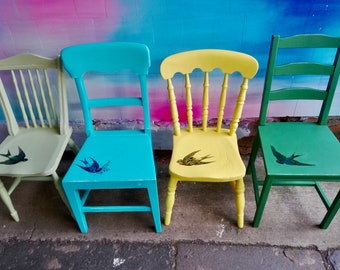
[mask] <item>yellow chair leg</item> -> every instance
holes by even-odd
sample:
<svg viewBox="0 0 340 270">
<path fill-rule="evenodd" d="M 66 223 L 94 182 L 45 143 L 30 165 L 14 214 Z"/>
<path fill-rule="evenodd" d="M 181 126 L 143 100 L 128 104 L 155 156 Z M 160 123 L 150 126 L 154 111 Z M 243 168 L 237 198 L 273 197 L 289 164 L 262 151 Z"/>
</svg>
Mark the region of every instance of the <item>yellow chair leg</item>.
<svg viewBox="0 0 340 270">
<path fill-rule="evenodd" d="M 239 228 L 243 228 L 244 224 L 244 217 L 245 199 L 245 188 L 244 184 L 243 179 L 240 179 L 236 181 L 236 182 L 234 191 L 236 199 L 237 220 L 237 224 Z"/>
<path fill-rule="evenodd" d="M 168 226 L 169 225 L 171 220 L 172 210 L 174 204 L 175 198 L 175 193 L 177 185 L 177 179 L 171 178 L 170 178 L 168 186 L 168 191 L 166 199 L 166 204 L 165 219 L 164 224 Z"/>
<path fill-rule="evenodd" d="M 0 179 L 0 196 L 4 203 L 7 207 L 8 208 L 13 219 L 17 222 L 19 221 L 19 217 L 17 212 L 14 207 L 6 189 L 5 188 L 2 181 Z"/>
</svg>

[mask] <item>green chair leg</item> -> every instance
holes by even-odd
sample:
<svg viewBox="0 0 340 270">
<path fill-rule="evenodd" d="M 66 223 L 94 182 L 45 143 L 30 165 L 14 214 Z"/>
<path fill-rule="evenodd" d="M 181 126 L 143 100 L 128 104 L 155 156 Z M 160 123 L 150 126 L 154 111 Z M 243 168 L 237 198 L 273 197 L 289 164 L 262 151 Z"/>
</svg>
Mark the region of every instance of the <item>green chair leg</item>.
<svg viewBox="0 0 340 270">
<path fill-rule="evenodd" d="M 263 213 L 267 200 L 272 184 L 272 182 L 271 178 L 268 178 L 268 176 L 264 183 L 259 200 L 257 204 L 257 207 L 253 222 L 253 227 L 259 227 L 259 226 Z"/>
<path fill-rule="evenodd" d="M 328 210 L 320 225 L 320 228 L 325 229 L 327 229 L 329 225 L 333 219 L 340 207 L 340 191 L 339 191 L 336 197 L 331 205 Z"/>
</svg>

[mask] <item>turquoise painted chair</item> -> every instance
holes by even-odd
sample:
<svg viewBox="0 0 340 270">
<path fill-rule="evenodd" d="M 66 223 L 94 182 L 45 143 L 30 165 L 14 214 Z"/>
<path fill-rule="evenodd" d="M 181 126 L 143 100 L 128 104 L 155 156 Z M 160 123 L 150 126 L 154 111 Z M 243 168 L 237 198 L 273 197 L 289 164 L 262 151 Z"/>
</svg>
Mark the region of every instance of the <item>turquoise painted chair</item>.
<svg viewBox="0 0 340 270">
<path fill-rule="evenodd" d="M 85 122 L 86 139 L 79 152 L 66 174 L 62 183 L 68 200 L 81 232 L 85 234 L 88 230 L 85 213 L 92 212 L 151 212 L 157 232 L 161 232 L 160 214 L 154 158 L 153 154 L 147 89 L 146 78 L 150 64 L 149 50 L 145 45 L 134 43 L 106 42 L 102 43 L 82 44 L 62 49 L 61 54 L 64 67 L 75 81 L 79 95 Z M 98 189 L 147 189 L 150 201 L 150 205 L 119 206 L 115 205 L 95 206 L 85 204 L 91 191 Z M 137 110 L 139 117 L 144 116 L 144 127 L 133 129 L 123 129 L 96 130 L 93 123 L 95 111 L 118 108 L 123 114 L 127 107 L 130 116 L 133 110 Z M 140 87 L 131 90 L 127 93 L 116 94 L 122 91 L 119 85 L 121 81 L 114 83 L 113 79 L 122 79 L 116 74 L 129 77 L 132 73 L 137 79 Z M 99 83 L 93 87 L 88 82 L 97 76 L 104 74 L 113 76 L 107 81 L 112 82 L 112 88 L 117 90 L 114 95 L 109 95 L 107 89 L 98 91 Z M 105 114 L 106 119 L 111 119 L 109 114 Z M 125 75 L 128 70 L 131 74 Z"/>
<path fill-rule="evenodd" d="M 321 228 L 327 228 L 339 208 L 340 203 L 339 192 L 332 204 L 320 184 L 321 181 L 334 182 L 340 182 L 340 143 L 327 125 L 327 120 L 338 81 L 340 70 L 340 37 L 333 37 L 322 35 L 298 35 L 284 38 L 274 35 L 272 39 L 260 113 L 258 132 L 255 138 L 248 166 L 247 173 L 252 175 L 257 206 L 253 222 L 254 228 L 259 226 L 270 191 L 273 186 L 313 186 L 329 211 L 320 225 Z M 287 109 L 286 115 L 290 115 L 289 106 L 284 102 L 288 100 L 291 105 L 294 100 L 295 116 L 299 111 L 301 116 L 305 116 L 305 110 L 312 106 L 320 109 L 320 113 L 315 122 L 272 122 L 270 118 L 278 105 L 282 109 Z M 255 160 L 260 148 L 262 149 L 264 165 L 266 174 L 265 179 L 259 179 L 256 171 Z M 299 58 L 314 56 L 308 62 L 294 59 L 291 53 L 292 49 Z M 330 58 L 324 57 L 318 60 L 318 52 L 326 53 L 328 49 Z M 313 101 L 313 104 L 306 104 L 306 100 Z M 312 80 L 314 80 L 314 85 L 306 84 Z M 335 192 L 339 185 L 334 184 Z"/>
</svg>

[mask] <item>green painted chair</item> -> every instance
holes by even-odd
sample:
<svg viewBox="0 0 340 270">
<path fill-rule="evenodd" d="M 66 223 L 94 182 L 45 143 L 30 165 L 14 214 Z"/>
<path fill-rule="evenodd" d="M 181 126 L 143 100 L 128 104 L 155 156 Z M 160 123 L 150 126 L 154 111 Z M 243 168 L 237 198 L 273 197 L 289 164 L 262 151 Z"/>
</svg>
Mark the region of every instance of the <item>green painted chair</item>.
<svg viewBox="0 0 340 270">
<path fill-rule="evenodd" d="M 333 37 L 322 35 L 298 35 L 284 38 L 274 35 L 272 39 L 265 81 L 259 120 L 258 132 L 255 138 L 247 169 L 247 174 L 252 174 L 255 196 L 257 207 L 253 222 L 253 227 L 258 227 L 272 186 L 314 186 L 329 212 L 328 216 L 320 226 L 326 229 L 339 206 L 339 194 L 333 206 L 319 183 L 323 181 L 330 182 L 340 182 L 340 143 L 327 125 L 327 120 L 339 77 L 340 69 L 339 55 L 340 37 Z M 309 107 L 320 108 L 320 113 L 315 122 L 273 122 L 270 117 L 278 106 L 282 109 L 287 109 L 286 115 L 290 115 L 289 106 L 286 101 L 294 102 L 295 115 L 300 112 L 299 116 L 304 116 L 304 110 Z M 258 179 L 255 164 L 255 160 L 261 147 L 266 175 L 264 180 Z M 318 61 L 318 50 L 324 53 L 329 49 L 328 55 L 332 55 L 331 59 L 322 59 Z M 307 62 L 293 59 L 292 50 L 299 58 L 313 56 L 313 61 Z"/>
<path fill-rule="evenodd" d="M 31 54 L 22 54 L 0 60 L 0 103 L 7 124 L 8 134 L 0 145 L 0 176 L 9 177 L 15 180 L 7 191 L 2 181 L 0 179 L 0 194 L 1 198 L 8 208 L 14 220 L 19 221 L 19 216 L 13 205 L 10 196 L 17 186 L 23 181 L 53 181 L 64 202 L 68 206 L 60 181 L 61 181 L 56 171 L 66 148 L 69 145 L 73 151 L 77 152 L 78 148 L 71 138 L 72 129 L 69 125 L 66 91 L 64 87 L 62 68 L 59 57 L 51 59 Z"/>
<path fill-rule="evenodd" d="M 152 145 L 147 86 L 146 79 L 150 65 L 149 49 L 143 44 L 120 42 L 104 42 L 100 43 L 80 44 L 63 49 L 61 55 L 64 67 L 75 81 L 80 99 L 85 123 L 86 139 L 79 152 L 63 179 L 63 187 L 81 232 L 86 233 L 88 229 L 85 213 L 93 212 L 151 212 L 154 222 L 156 232 L 161 232 L 160 214 L 155 166 Z M 88 201 L 91 190 L 100 190 L 126 189 L 142 189 L 147 190 L 150 203 L 135 205 L 99 205 Z M 106 119 L 112 119 L 111 112 L 118 109 L 121 114 L 126 115 L 126 119 L 135 120 L 137 116 L 142 118 L 141 124 L 132 129 L 123 125 L 103 130 L 95 128 L 93 124 L 96 115 L 100 114 Z M 128 83 L 130 88 L 127 92 L 125 87 L 120 85 Z M 107 84 L 102 88 L 104 73 Z"/>
</svg>

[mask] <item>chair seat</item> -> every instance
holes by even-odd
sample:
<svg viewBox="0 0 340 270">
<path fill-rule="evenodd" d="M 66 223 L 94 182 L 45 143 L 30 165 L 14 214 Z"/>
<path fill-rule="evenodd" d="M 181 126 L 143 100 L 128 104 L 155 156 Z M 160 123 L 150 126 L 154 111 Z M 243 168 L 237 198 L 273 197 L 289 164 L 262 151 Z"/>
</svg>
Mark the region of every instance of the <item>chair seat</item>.
<svg viewBox="0 0 340 270">
<path fill-rule="evenodd" d="M 288 122 L 280 123 L 275 122 L 268 123 L 264 126 L 259 126 L 259 133 L 266 166 L 266 170 L 269 175 L 275 176 L 276 179 L 284 180 L 286 175 L 293 175 L 297 179 L 307 179 L 315 178 L 315 180 L 321 180 L 319 177 L 330 180 L 338 181 L 340 174 L 340 146 L 339 142 L 328 126 L 323 125 L 319 125 L 315 123 Z M 272 145 L 277 152 L 287 157 L 289 157 L 294 154 L 297 156 L 292 160 L 294 160 L 304 164 L 289 165 L 287 164 L 280 164 L 274 155 Z M 288 160 L 283 163 L 291 163 Z"/>
<path fill-rule="evenodd" d="M 19 154 L 19 146 L 26 155 L 21 159 L 26 160 L 13 164 L 0 164 L 0 170 L 2 175 L 17 177 L 38 175 L 41 176 L 48 176 L 55 172 L 58 166 L 68 142 L 72 133 L 72 129 L 70 128 L 68 133 L 63 135 L 60 134 L 58 129 L 48 128 L 31 128 L 27 129 L 25 128 L 20 130 L 15 136 L 9 136 L 0 144 L 0 162 L 5 162 L 10 159 L 4 155 L 10 154 L 10 156 L 15 156 Z"/>
<path fill-rule="evenodd" d="M 224 130 L 219 133 L 214 129 L 211 128 L 206 131 L 199 129 L 194 129 L 192 133 L 182 130 L 180 136 L 174 136 L 172 157 L 169 168 L 171 174 L 176 176 L 182 181 L 188 180 L 216 182 L 227 181 L 232 181 L 240 179 L 245 176 L 245 167 L 239 153 L 236 134 L 232 135 L 228 135 L 228 130 Z M 199 159 L 208 155 L 207 158 L 200 161 L 207 164 L 191 165 L 192 166 L 183 165 L 182 158 L 195 151 L 199 151 L 193 155 L 194 158 Z"/>
<path fill-rule="evenodd" d="M 118 136 L 116 131 L 100 131 L 87 138 L 74 161 L 63 179 L 63 185 L 72 184 L 76 185 L 78 189 L 91 189 L 112 188 L 117 187 L 124 188 L 135 187 L 132 182 L 140 182 L 139 187 L 141 188 L 146 186 L 141 182 L 156 181 L 156 175 L 150 137 L 144 133 L 139 131 L 123 132 Z M 92 173 L 88 171 L 92 165 Z M 99 165 L 96 167 L 96 161 Z"/>
</svg>

